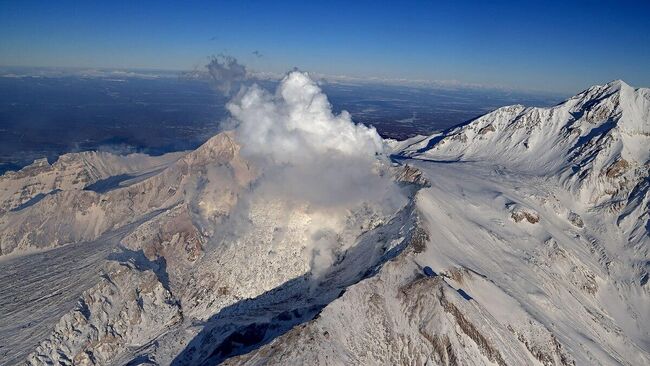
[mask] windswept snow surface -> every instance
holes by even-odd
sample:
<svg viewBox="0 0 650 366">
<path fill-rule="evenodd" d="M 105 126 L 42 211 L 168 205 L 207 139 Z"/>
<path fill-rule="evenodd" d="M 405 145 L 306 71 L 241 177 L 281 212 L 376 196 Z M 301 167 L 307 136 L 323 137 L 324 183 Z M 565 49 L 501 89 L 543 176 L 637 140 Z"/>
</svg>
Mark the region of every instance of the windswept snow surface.
<svg viewBox="0 0 650 366">
<path fill-rule="evenodd" d="M 431 265 L 434 271 L 445 273 L 456 267 L 467 269 L 466 275 L 447 281 L 455 288 L 460 288 L 486 309 L 503 325 L 512 328 L 514 334 L 528 339 L 531 344 L 538 342 L 529 321 L 533 320 L 552 333 L 569 356 L 578 364 L 607 364 L 628 363 L 634 365 L 647 364 L 650 360 L 648 352 L 650 348 L 650 293 L 647 286 L 642 285 L 637 263 L 645 259 L 627 248 L 627 236 L 616 225 L 615 220 L 604 220 L 593 213 L 578 209 L 561 195 L 555 182 L 529 175 L 509 172 L 479 163 L 447 164 L 422 162 L 414 165 L 431 177 L 432 186 L 419 196 L 418 205 L 433 237 L 426 251 L 415 261 Z M 517 221 L 512 209 L 513 205 L 533 214 L 538 219 Z M 572 214 L 581 216 L 581 225 L 572 220 Z"/>
<path fill-rule="evenodd" d="M 619 81 L 591 88 L 553 108 L 504 107 L 468 123 L 433 136 L 418 136 L 405 141 L 380 141 L 374 129 L 354 125 L 347 114 L 335 115 L 317 85 L 304 73 L 290 73 L 274 94 L 255 87 L 241 93 L 229 105 L 240 124 L 233 132 L 218 134 L 192 153 L 145 160 L 132 166 L 124 158 L 72 154 L 66 166 L 41 162 L 22 172 L 7 174 L 0 182 L 4 211 L 0 211 L 1 364 L 126 365 L 300 364 L 435 365 L 650 365 L 649 200 L 650 93 Z M 258 118 L 265 128 L 250 135 Z"/>
</svg>

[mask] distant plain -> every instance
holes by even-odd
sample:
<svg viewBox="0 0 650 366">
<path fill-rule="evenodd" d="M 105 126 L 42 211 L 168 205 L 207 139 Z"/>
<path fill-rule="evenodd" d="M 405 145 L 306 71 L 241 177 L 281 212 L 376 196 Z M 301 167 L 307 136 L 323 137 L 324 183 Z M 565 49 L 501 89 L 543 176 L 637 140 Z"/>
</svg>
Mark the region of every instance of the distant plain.
<svg viewBox="0 0 650 366">
<path fill-rule="evenodd" d="M 0 78 L 0 174 L 6 171 L 19 169 L 38 158 L 47 157 L 51 162 L 63 153 L 90 150 L 102 150 L 120 153 L 141 152 L 155 155 L 171 151 L 193 149 L 224 128 L 227 98 L 215 91 L 207 81 L 168 75 L 161 77 L 125 77 L 105 76 L 95 77 L 71 75 L 39 77 L 6 75 Z M 402 139 L 418 134 L 429 134 L 469 120 L 504 105 L 551 106 L 561 101 L 564 96 L 540 93 L 528 93 L 494 89 L 450 87 L 420 87 L 366 83 L 321 82 L 321 86 L 328 96 L 335 112 L 346 110 L 350 112 L 354 121 L 375 126 L 383 137 Z M 264 84 L 274 84 L 274 81 L 259 81 Z"/>
</svg>

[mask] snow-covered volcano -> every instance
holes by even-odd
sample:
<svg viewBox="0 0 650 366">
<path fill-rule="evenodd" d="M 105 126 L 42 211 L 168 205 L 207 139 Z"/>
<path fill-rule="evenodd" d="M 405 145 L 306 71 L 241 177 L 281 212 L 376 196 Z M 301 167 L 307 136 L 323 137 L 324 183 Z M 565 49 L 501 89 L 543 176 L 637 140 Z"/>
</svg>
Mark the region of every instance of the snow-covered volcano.
<svg viewBox="0 0 650 366">
<path fill-rule="evenodd" d="M 73 154 L 50 166 L 43 161 L 0 179 L 0 238 L 1 242 L 0 349 L 1 364 L 234 364 L 521 365 L 646 364 L 650 362 L 650 298 L 648 246 L 650 90 L 633 88 L 620 81 L 592 88 L 552 108 L 504 107 L 447 132 L 403 141 L 380 141 L 373 129 L 353 124 L 348 114 L 334 115 L 325 96 L 304 73 L 289 73 L 274 94 L 253 87 L 228 105 L 240 125 L 232 132 L 219 134 L 195 151 L 155 158 Z"/>
</svg>

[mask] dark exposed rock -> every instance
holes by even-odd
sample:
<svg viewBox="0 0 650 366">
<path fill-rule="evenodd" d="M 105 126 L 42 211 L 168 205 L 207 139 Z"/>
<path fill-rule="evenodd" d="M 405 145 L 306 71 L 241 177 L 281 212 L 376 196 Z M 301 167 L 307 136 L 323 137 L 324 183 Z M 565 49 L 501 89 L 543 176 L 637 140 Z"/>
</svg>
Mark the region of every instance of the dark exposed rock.
<svg viewBox="0 0 650 366">
<path fill-rule="evenodd" d="M 494 132 L 495 130 L 494 126 L 491 124 L 488 125 L 480 129 L 478 132 L 480 135 L 484 135 L 488 133 L 489 132 Z"/>
<path fill-rule="evenodd" d="M 609 178 L 616 178 L 622 175 L 629 169 L 630 165 L 625 159 L 620 159 L 609 167 L 606 171 L 606 176 Z"/>
</svg>

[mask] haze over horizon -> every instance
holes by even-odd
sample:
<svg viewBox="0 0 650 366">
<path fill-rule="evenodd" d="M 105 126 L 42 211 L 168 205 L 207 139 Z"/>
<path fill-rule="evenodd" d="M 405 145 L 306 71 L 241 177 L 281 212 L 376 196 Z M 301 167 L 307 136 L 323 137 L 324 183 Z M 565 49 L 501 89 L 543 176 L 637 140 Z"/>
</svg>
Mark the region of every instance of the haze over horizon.
<svg viewBox="0 0 650 366">
<path fill-rule="evenodd" d="M 580 1 L 567 4 L 560 2 L 531 3 L 499 2 L 437 3 L 379 4 L 368 2 L 316 4 L 292 1 L 281 4 L 200 1 L 181 5 L 143 1 L 96 4 L 68 1 L 53 3 L 29 1 L 11 3 L 3 1 L 0 6 L 0 31 L 4 39 L 0 44 L 0 66 L 79 67 L 97 68 L 190 70 L 205 66 L 208 55 L 224 53 L 235 56 L 252 69 L 260 72 L 283 73 L 295 67 L 315 73 L 363 78 L 423 80 L 464 85 L 474 85 L 573 94 L 590 86 L 620 78 L 637 87 L 650 86 L 650 22 L 647 17 L 650 3 L 642 1 L 626 1 L 611 3 Z"/>
</svg>

